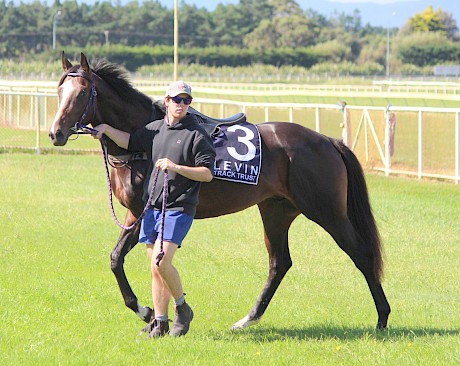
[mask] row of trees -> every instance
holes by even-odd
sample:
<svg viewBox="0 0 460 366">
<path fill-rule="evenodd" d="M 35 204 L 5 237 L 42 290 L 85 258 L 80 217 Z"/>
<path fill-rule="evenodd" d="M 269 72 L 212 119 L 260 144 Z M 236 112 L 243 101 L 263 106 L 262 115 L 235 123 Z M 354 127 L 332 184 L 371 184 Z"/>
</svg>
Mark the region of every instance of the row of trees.
<svg viewBox="0 0 460 366">
<path fill-rule="evenodd" d="M 384 68 L 386 63 L 387 29 L 363 24 L 358 9 L 351 14 L 341 13 L 326 17 L 309 8 L 304 12 L 294 0 L 241 0 L 235 5 L 218 4 L 213 12 L 180 1 L 179 35 L 181 47 L 189 49 L 214 49 L 222 47 L 245 50 L 246 54 L 265 55 L 276 49 L 293 49 L 300 55 L 309 55 L 307 64 L 304 57 L 294 58 L 290 57 L 285 61 L 275 58 L 274 64 L 286 63 L 309 67 L 315 62 L 352 63 L 357 65 L 376 64 Z M 115 44 L 130 47 L 151 47 L 168 46 L 166 53 L 173 44 L 173 10 L 162 5 L 157 0 L 144 0 L 141 5 L 135 0 L 123 5 L 102 0 L 91 5 L 68 0 L 63 2 L 57 0 L 50 6 L 39 1 L 16 4 L 0 0 L 0 58 L 17 59 L 34 57 L 42 60 L 51 55 L 53 27 L 55 32 L 57 48 L 76 48 L 97 47 L 101 50 Z M 404 65 L 414 65 L 418 67 L 443 63 L 460 63 L 460 39 L 456 21 L 450 13 L 430 7 L 410 18 L 402 29 L 391 29 L 392 70 L 402 69 Z M 188 58 L 206 64 L 216 64 L 216 60 L 196 56 Z M 251 61 L 271 63 L 265 59 Z"/>
</svg>

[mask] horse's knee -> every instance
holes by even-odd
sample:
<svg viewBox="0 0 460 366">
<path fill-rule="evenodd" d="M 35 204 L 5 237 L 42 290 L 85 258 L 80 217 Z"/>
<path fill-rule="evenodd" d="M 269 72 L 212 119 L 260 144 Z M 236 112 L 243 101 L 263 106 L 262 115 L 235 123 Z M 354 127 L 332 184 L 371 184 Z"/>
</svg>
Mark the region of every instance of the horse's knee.
<svg viewBox="0 0 460 366">
<path fill-rule="evenodd" d="M 111 252 L 110 257 L 111 269 L 114 273 L 118 271 L 122 266 L 124 261 L 121 257 L 119 252 L 115 249 Z"/>
<path fill-rule="evenodd" d="M 277 258 L 273 258 L 270 262 L 270 270 L 276 273 L 276 274 L 280 274 L 284 276 L 292 266 L 292 260 L 290 256 L 283 256 L 285 257 Z"/>
</svg>

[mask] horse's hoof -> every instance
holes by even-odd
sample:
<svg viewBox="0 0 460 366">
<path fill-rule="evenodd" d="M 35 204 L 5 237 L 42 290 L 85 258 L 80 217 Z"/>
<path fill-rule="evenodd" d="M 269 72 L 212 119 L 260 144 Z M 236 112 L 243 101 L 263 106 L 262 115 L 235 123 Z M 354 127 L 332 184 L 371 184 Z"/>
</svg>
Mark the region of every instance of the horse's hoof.
<svg viewBox="0 0 460 366">
<path fill-rule="evenodd" d="M 138 305 L 138 311 L 136 311 L 136 315 L 142 320 L 147 323 L 149 323 L 152 317 L 153 311 L 150 307 L 144 307 L 139 304 Z"/>
<path fill-rule="evenodd" d="M 376 328 L 378 330 L 382 331 L 386 329 L 387 327 L 386 321 L 385 323 L 383 322 L 378 322 Z"/>
<path fill-rule="evenodd" d="M 250 320 L 249 316 L 245 316 L 245 317 L 234 324 L 233 325 L 231 328 L 231 330 L 239 330 L 247 328 L 260 322 L 260 318 L 258 319 L 256 319 Z"/>
</svg>

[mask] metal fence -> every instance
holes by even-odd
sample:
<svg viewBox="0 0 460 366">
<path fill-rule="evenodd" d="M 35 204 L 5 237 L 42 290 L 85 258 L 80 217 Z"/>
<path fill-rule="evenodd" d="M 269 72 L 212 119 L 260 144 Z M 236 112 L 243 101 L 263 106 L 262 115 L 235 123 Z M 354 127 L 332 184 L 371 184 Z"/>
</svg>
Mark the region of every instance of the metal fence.
<svg viewBox="0 0 460 366">
<path fill-rule="evenodd" d="M 395 174 L 413 175 L 419 178 L 426 177 L 449 180 L 458 184 L 460 180 L 460 150 L 459 146 L 460 134 L 459 120 L 460 108 L 394 107 L 390 108 L 325 104 L 254 103 L 195 98 L 194 107 L 203 113 L 218 118 L 223 118 L 242 111 L 247 114 L 247 119 L 254 123 L 269 121 L 282 121 L 300 124 L 329 136 L 343 139 L 356 154 L 365 168 L 383 171 L 386 175 Z M 28 91 L 0 91 L 0 147 L 3 151 L 26 150 L 34 150 L 38 153 L 50 151 L 97 151 L 99 147 L 98 141 L 83 135 L 74 141 L 70 141 L 65 148 L 52 146 L 48 138 L 48 130 L 57 110 L 58 101 L 55 91 L 32 92 Z M 162 96 L 151 96 L 157 99 Z"/>
</svg>

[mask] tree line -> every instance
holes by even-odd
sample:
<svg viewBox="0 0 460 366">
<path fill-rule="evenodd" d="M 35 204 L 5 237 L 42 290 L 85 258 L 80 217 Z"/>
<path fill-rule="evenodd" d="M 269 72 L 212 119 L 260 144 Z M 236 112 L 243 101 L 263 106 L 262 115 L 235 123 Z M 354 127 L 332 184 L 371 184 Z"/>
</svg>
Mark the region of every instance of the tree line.
<svg viewBox="0 0 460 366">
<path fill-rule="evenodd" d="M 293 0 L 240 0 L 238 4 L 218 4 L 213 12 L 181 1 L 179 7 L 179 38 L 181 62 L 193 63 L 215 66 L 242 66 L 256 63 L 279 66 L 284 65 L 330 68 L 343 64 L 358 67 L 361 73 L 384 73 L 387 60 L 387 40 L 391 39 L 391 64 L 393 72 L 406 73 L 419 72 L 434 65 L 460 63 L 460 37 L 456 21 L 453 15 L 441 9 L 427 8 L 409 18 L 402 29 L 392 28 L 387 35 L 387 28 L 363 24 L 359 10 L 354 10 L 351 14 L 337 13 L 327 17 L 311 9 L 304 10 Z M 26 59 L 45 60 L 55 56 L 53 45 L 59 50 L 73 51 L 91 49 L 94 56 L 104 56 L 114 62 L 121 62 L 133 71 L 144 65 L 172 61 L 172 55 L 174 19 L 173 10 L 164 6 L 156 0 L 145 0 L 141 4 L 135 0 L 123 5 L 119 2 L 99 1 L 91 5 L 71 0 L 55 0 L 52 6 L 40 1 L 16 4 L 0 0 L 0 58 L 18 60 Z"/>
</svg>

